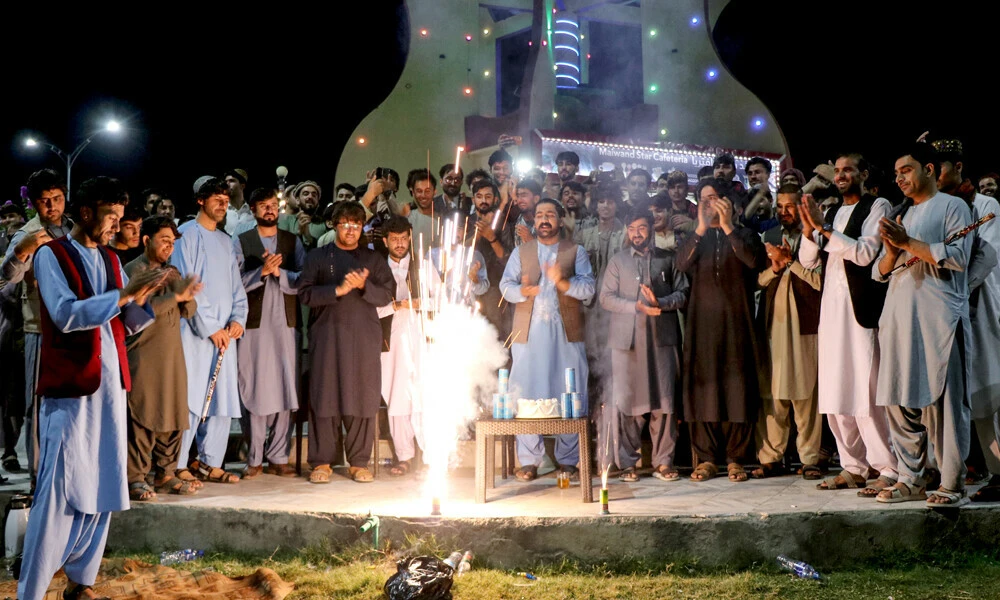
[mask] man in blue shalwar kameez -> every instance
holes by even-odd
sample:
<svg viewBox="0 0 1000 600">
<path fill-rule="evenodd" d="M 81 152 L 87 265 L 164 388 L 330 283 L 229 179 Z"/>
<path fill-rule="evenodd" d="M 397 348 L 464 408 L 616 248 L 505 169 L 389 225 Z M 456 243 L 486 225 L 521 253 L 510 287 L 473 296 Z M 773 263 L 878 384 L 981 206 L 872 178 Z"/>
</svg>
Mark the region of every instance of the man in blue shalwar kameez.
<svg viewBox="0 0 1000 600">
<path fill-rule="evenodd" d="M 582 247 L 570 241 L 560 239 L 561 219 L 566 212 L 555 200 L 543 199 L 535 206 L 534 223 L 537 239 L 526 242 L 512 252 L 499 287 L 505 299 L 515 306 L 512 343 L 512 366 L 510 376 L 510 388 L 515 397 L 531 399 L 557 398 L 564 390 L 564 375 L 567 368 L 575 368 L 583 406 L 587 406 L 586 383 L 589 374 L 584 341 L 582 304 L 593 296 L 596 286 L 588 256 Z M 544 454 L 542 435 L 518 435 L 516 446 L 521 467 L 516 474 L 519 480 L 529 481 L 535 478 Z M 561 469 L 574 477 L 578 474 L 579 451 L 577 434 L 565 434 L 556 437 L 555 458 Z"/>
<path fill-rule="evenodd" d="M 40 453 L 38 479 L 26 534 L 18 597 L 24 600 L 43 599 L 57 569 L 64 568 L 69 581 L 65 598 L 93 598 L 90 586 L 95 582 L 107 537 L 110 513 L 129 508 L 126 480 L 126 392 L 131 388 L 124 335 L 137 333 L 154 321 L 151 309 L 141 307 L 165 279 L 162 270 L 149 270 L 128 281 L 116 256 L 104 247 L 117 230 L 128 196 L 116 180 L 100 177 L 84 182 L 74 195 L 72 209 L 76 223 L 69 236 L 50 242 L 36 252 L 34 263 L 41 299 L 41 356 L 46 368 L 40 373 L 37 391 L 41 399 L 39 426 Z"/>
<path fill-rule="evenodd" d="M 204 283 L 195 317 L 181 322 L 181 333 L 188 378 L 188 396 L 190 427 L 184 432 L 178 463 L 179 467 L 191 466 L 196 476 L 206 481 L 221 483 L 237 483 L 240 477 L 222 470 L 232 418 L 240 418 L 241 412 L 237 373 L 237 348 L 234 342 L 243 335 L 248 315 L 248 302 L 231 238 L 218 227 L 226 215 L 229 189 L 221 179 L 212 178 L 202 184 L 194 196 L 200 207 L 197 218 L 182 225 L 179 230 L 182 234 L 171 261 L 184 277 L 196 276 Z M 201 421 L 209 385 L 220 352 L 225 352 L 206 420 Z M 188 461 L 192 441 L 197 443 L 197 455 Z M 185 479 L 179 469 L 178 477 Z"/>
</svg>

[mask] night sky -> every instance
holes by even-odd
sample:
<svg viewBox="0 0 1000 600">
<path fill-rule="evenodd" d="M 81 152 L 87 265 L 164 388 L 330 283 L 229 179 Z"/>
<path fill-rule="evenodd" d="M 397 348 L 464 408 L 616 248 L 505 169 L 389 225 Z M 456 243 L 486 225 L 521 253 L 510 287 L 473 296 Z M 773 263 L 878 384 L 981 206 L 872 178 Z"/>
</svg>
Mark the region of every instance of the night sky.
<svg viewBox="0 0 1000 600">
<path fill-rule="evenodd" d="M 193 12 L 112 15 L 72 8 L 59 10 L 58 22 L 46 22 L 53 8 L 21 10 L 18 24 L 9 21 L 4 37 L 4 114 L 0 135 L 9 144 L 0 169 L 0 202 L 14 198 L 30 172 L 44 166 L 61 168 L 58 158 L 43 148 L 28 151 L 22 146 L 24 132 L 37 133 L 68 152 L 109 115 L 128 122 L 122 137 L 100 134 L 73 167 L 73 185 L 99 173 L 123 178 L 134 195 L 150 185 L 165 187 L 179 202 L 190 201 L 192 182 L 199 176 L 241 166 L 250 172 L 249 188 L 274 184 L 273 168 L 282 163 L 290 169 L 289 182 L 317 179 L 329 199 L 340 152 L 357 123 L 391 91 L 401 73 L 409 43 L 407 13 L 401 1 L 351 2 L 350 18 L 330 19 L 313 10 L 276 4 L 268 13 L 215 8 Z M 728 70 L 768 106 L 781 126 L 797 166 L 806 171 L 838 150 L 860 150 L 890 172 L 895 150 L 925 130 L 962 137 L 967 149 L 967 172 L 974 175 L 1000 168 L 995 128 L 997 39 L 995 33 L 1000 7 L 992 3 L 924 3 L 737 1 L 726 7 L 713 34 Z M 404 173 L 410 165 L 389 165 Z M 123 17 L 132 23 L 114 25 Z"/>
</svg>

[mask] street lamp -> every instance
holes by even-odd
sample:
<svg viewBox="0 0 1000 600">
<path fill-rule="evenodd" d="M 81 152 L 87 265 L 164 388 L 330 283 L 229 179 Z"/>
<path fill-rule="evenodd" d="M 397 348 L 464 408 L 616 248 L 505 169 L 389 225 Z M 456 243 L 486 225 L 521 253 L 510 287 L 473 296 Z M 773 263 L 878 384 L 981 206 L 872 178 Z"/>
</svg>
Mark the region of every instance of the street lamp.
<svg viewBox="0 0 1000 600">
<path fill-rule="evenodd" d="M 71 170 L 75 161 L 82 152 L 98 134 L 106 132 L 111 133 L 119 133 L 122 129 L 121 123 L 115 120 L 109 120 L 102 129 L 98 129 L 92 133 L 86 138 L 68 155 L 55 145 L 43 140 L 40 141 L 30 136 L 24 140 L 25 147 L 32 148 L 43 145 L 61 158 L 65 165 L 67 190 L 66 195 L 67 202 L 70 198 L 71 182 Z"/>
</svg>

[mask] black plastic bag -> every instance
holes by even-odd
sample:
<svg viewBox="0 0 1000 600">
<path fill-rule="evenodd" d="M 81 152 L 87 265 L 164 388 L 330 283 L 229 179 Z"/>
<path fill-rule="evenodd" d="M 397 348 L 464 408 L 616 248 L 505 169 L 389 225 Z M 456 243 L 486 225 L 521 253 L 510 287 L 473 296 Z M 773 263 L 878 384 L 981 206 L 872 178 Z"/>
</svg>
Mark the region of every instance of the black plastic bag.
<svg viewBox="0 0 1000 600">
<path fill-rule="evenodd" d="M 389 600 L 452 600 L 452 595 L 450 591 L 453 581 L 454 571 L 452 567 L 437 558 L 429 556 L 422 556 L 413 558 L 397 561 L 397 572 L 387 580 L 384 586 L 384 593 Z"/>
</svg>

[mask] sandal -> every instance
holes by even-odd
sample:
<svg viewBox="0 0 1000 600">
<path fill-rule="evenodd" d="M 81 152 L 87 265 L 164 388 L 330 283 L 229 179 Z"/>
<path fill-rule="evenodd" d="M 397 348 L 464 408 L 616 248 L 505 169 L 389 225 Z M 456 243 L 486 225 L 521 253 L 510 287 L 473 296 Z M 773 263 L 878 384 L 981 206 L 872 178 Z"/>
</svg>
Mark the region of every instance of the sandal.
<svg viewBox="0 0 1000 600">
<path fill-rule="evenodd" d="M 744 482 L 748 480 L 748 475 L 743 467 L 737 463 L 729 463 L 727 467 L 728 475 L 728 480 L 735 482 Z"/>
<path fill-rule="evenodd" d="M 83 599 L 88 600 L 111 600 L 111 597 L 103 596 L 100 597 L 93 593 L 91 586 L 78 584 L 71 590 L 68 586 L 63 592 L 62 596 L 64 600 L 79 600 Z"/>
<path fill-rule="evenodd" d="M 927 493 L 926 506 L 933 508 L 957 508 L 965 505 L 970 502 L 966 490 L 955 492 L 941 488 Z M 932 501 L 936 499 L 941 499 L 945 501 Z"/>
<path fill-rule="evenodd" d="M 136 501 L 147 502 L 156 500 L 156 492 L 144 481 L 139 482 L 134 482 L 129 484 L 129 497 L 130 501 Z"/>
<path fill-rule="evenodd" d="M 817 480 L 822 478 L 824 473 L 822 469 L 817 465 L 812 464 L 810 465 L 803 465 L 801 474 L 804 480 Z"/>
<path fill-rule="evenodd" d="M 897 479 L 882 475 L 879 475 L 873 482 L 857 492 L 857 496 L 864 498 L 875 498 L 882 490 L 892 486 L 897 482 Z"/>
<path fill-rule="evenodd" d="M 639 477 L 634 467 L 628 467 L 620 472 L 618 479 L 621 481 L 628 483 L 635 483 L 639 481 Z"/>
<path fill-rule="evenodd" d="M 861 488 L 866 482 L 863 476 L 851 473 L 848 471 L 844 470 L 835 476 L 828 477 L 820 483 L 816 485 L 816 489 L 821 490 L 836 490 Z"/>
<path fill-rule="evenodd" d="M 192 484 L 181 479 L 175 476 L 164 480 L 154 482 L 155 489 L 159 493 L 166 493 L 180 495 L 191 495 L 196 494 L 198 490 Z"/>
<path fill-rule="evenodd" d="M 194 470 L 195 477 L 207 482 L 233 484 L 240 482 L 239 476 L 228 472 L 220 468 L 211 467 L 198 461 L 194 461 L 191 466 Z"/>
<path fill-rule="evenodd" d="M 763 463 L 757 468 L 752 471 L 750 475 L 756 479 L 762 479 L 787 474 L 783 464 L 779 462 L 773 462 L 771 463 Z"/>
<path fill-rule="evenodd" d="M 680 475 L 676 468 L 665 466 L 667 465 L 659 465 L 653 470 L 652 476 L 660 480 L 668 482 L 680 480 Z"/>
<path fill-rule="evenodd" d="M 692 480 L 699 481 L 705 481 L 714 478 L 718 472 L 718 468 L 713 462 L 705 462 L 698 464 L 690 476 Z"/>
<path fill-rule="evenodd" d="M 198 479 L 187 469 L 180 469 L 176 471 L 175 476 L 191 486 L 192 489 L 198 490 L 203 488 L 204 484 Z"/>
<path fill-rule="evenodd" d="M 993 476 L 985 486 L 979 489 L 976 493 L 972 495 L 970 500 L 977 503 L 984 502 L 1000 502 L 1000 476 Z"/>
<path fill-rule="evenodd" d="M 409 473 L 411 465 L 409 460 L 405 460 L 403 461 L 397 461 L 397 463 L 390 468 L 390 476 L 395 477 L 399 477 L 407 475 Z"/>
<path fill-rule="evenodd" d="M 515 476 L 519 481 L 526 482 L 530 482 L 537 478 L 537 471 L 538 467 L 534 465 L 530 465 L 528 466 L 523 466 L 515 472 Z"/>
<path fill-rule="evenodd" d="M 927 499 L 926 488 L 922 487 L 916 487 L 912 488 L 902 482 L 898 482 L 884 489 L 876 496 L 876 500 L 881 503 L 898 503 L 910 501 L 919 501 Z"/>
<path fill-rule="evenodd" d="M 329 483 L 332 470 L 329 465 L 324 464 L 322 465 L 318 465 L 313 468 L 309 475 L 309 482 L 311 483 L 320 484 Z"/>
<path fill-rule="evenodd" d="M 374 477 L 368 469 L 364 467 L 355 467 L 349 467 L 349 474 L 355 482 L 362 483 L 374 482 Z"/>
</svg>

